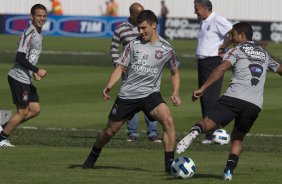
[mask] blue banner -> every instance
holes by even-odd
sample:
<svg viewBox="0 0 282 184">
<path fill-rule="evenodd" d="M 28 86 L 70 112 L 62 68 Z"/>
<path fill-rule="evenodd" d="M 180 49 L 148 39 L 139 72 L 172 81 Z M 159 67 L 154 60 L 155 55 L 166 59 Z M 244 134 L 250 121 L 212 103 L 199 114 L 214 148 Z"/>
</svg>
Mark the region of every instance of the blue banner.
<svg viewBox="0 0 282 184">
<path fill-rule="evenodd" d="M 75 16 L 56 16 L 50 15 L 47 20 L 42 30 L 44 35 L 61 36 L 84 37 L 112 37 L 113 33 L 117 26 L 123 22 L 127 21 L 127 17 L 97 17 Z M 2 20 L 2 28 L 3 33 L 8 34 L 21 34 L 30 24 L 30 19 L 29 15 L 3 15 Z"/>
</svg>

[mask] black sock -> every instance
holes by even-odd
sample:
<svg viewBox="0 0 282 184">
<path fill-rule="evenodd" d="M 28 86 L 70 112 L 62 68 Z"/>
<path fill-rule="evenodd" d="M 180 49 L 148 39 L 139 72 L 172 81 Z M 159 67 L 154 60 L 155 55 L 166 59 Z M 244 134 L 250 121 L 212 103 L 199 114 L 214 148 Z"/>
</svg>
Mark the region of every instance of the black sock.
<svg viewBox="0 0 282 184">
<path fill-rule="evenodd" d="M 0 141 L 5 140 L 3 139 L 8 139 L 9 135 L 5 134 L 2 130 L 0 133 Z"/>
<path fill-rule="evenodd" d="M 198 124 L 193 125 L 195 126 L 191 128 L 193 129 L 189 130 L 191 131 L 189 132 L 196 131 L 200 134 L 203 132 L 203 128 L 202 125 L 197 123 Z"/>
<path fill-rule="evenodd" d="M 170 151 L 172 152 L 165 152 L 165 172 L 170 172 L 171 170 L 171 165 L 174 160 L 174 151 Z"/>
<path fill-rule="evenodd" d="M 233 154 L 229 154 L 228 160 L 227 161 L 225 170 L 230 169 L 232 174 L 233 174 L 233 170 L 236 168 L 239 158 L 237 155 Z"/>
<path fill-rule="evenodd" d="M 8 122 L 5 123 L 1 125 L 1 126 L 3 130 L 6 126 Z"/>
<path fill-rule="evenodd" d="M 90 153 L 89 156 L 90 157 L 96 160 L 97 160 L 100 154 L 102 149 L 98 149 L 95 145 L 96 144 L 94 144 Z"/>
</svg>

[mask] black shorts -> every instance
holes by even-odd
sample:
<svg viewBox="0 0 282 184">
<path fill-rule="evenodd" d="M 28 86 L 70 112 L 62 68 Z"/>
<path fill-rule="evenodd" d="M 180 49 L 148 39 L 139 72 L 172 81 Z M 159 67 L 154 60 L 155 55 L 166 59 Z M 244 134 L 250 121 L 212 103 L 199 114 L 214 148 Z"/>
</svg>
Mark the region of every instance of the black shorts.
<svg viewBox="0 0 282 184">
<path fill-rule="evenodd" d="M 234 127 L 240 132 L 245 134 L 249 132 L 252 126 L 257 118 L 259 113 L 261 110 L 259 107 L 249 102 L 235 98 L 227 96 L 222 96 L 213 106 L 207 113 L 207 117 L 212 120 L 217 124 L 223 127 L 230 123 L 233 119 L 235 119 L 235 123 Z"/>
<path fill-rule="evenodd" d="M 26 108 L 29 104 L 31 102 L 39 102 L 39 97 L 37 93 L 37 89 L 31 84 L 27 84 L 20 82 L 9 76 L 8 75 L 8 80 L 10 87 L 14 104 L 21 107 Z"/>
<path fill-rule="evenodd" d="M 119 121 L 132 119 L 132 118 L 137 112 L 142 111 L 143 111 L 150 121 L 154 121 L 154 119 L 150 116 L 150 112 L 156 107 L 160 104 L 165 102 L 161 96 L 161 94 L 157 92 L 150 94 L 148 97 L 135 99 L 122 99 L 118 97 L 117 97 L 113 106 L 109 114 L 108 118 L 112 121 L 118 122 Z"/>
</svg>

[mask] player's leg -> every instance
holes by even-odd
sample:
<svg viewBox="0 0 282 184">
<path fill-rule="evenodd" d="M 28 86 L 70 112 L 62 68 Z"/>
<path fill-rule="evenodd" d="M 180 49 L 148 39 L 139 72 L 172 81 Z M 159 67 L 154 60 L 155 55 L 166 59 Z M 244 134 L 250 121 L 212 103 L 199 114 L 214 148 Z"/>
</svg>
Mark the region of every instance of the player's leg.
<svg viewBox="0 0 282 184">
<path fill-rule="evenodd" d="M 128 133 L 128 137 L 127 141 L 129 142 L 134 141 L 136 141 L 139 135 L 138 130 L 138 113 L 137 113 L 131 118 L 133 119 L 128 120 L 127 125 Z"/>
<path fill-rule="evenodd" d="M 243 149 L 243 140 L 246 134 L 239 131 L 234 127 L 232 132 L 231 135 L 231 142 L 230 153 L 227 160 L 226 164 L 226 168 L 224 170 L 224 180 L 232 180 L 232 176 L 233 172 L 236 167 L 240 156 Z"/>
<path fill-rule="evenodd" d="M 194 127 L 190 130 L 190 133 L 181 140 L 178 144 L 176 150 L 176 152 L 180 154 L 181 153 L 185 151 L 190 145 L 195 138 L 201 133 L 205 133 L 208 131 L 213 129 L 218 126 L 225 126 L 235 118 L 238 114 L 238 106 L 240 107 L 240 104 L 238 105 L 237 100 L 233 98 L 225 96 L 222 96 L 208 113 L 206 117 L 198 123 L 196 123 Z"/>
<path fill-rule="evenodd" d="M 189 147 L 193 140 L 197 138 L 199 134 L 204 133 L 205 133 L 210 130 L 214 129 L 217 125 L 215 122 L 207 117 L 205 118 L 194 125 L 188 134 L 183 138 L 180 141 L 177 145 L 176 150 L 177 153 L 179 154 L 183 152 Z"/>
<path fill-rule="evenodd" d="M 146 133 L 149 140 L 150 141 L 157 143 L 161 143 L 162 142 L 158 136 L 158 134 L 157 121 L 151 121 L 144 113 L 144 117 L 147 128 L 147 132 Z"/>
<path fill-rule="evenodd" d="M 232 175 L 238 163 L 239 159 L 240 156 L 243 150 L 243 141 L 245 136 L 250 130 L 258 116 L 258 115 L 261 110 L 259 107 L 251 103 L 241 100 L 236 100 L 238 101 L 233 104 L 238 103 L 238 107 L 241 107 L 239 116 L 237 116 L 235 120 L 235 124 L 231 134 L 231 142 L 230 153 L 227 160 L 225 169 L 224 170 L 224 177 L 223 175 L 224 180 L 232 180 Z"/>
<path fill-rule="evenodd" d="M 24 119 L 27 116 L 28 112 L 28 107 L 24 108 L 18 108 L 16 113 L 12 115 L 12 116 L 9 120 L 5 126 L 5 128 L 1 131 L 0 136 L 0 146 L 9 146 L 13 147 L 14 145 L 11 144 L 8 140 L 8 139 L 10 135 Z"/>
<path fill-rule="evenodd" d="M 173 119 L 169 108 L 165 103 L 161 103 L 155 108 L 151 111 L 150 115 L 159 122 L 161 123 L 163 130 L 163 132 L 162 139 L 165 151 L 165 172 L 169 173 L 171 165 L 174 159 L 174 155 L 175 135 L 175 129 Z"/>
<path fill-rule="evenodd" d="M 8 80 L 10 87 L 14 104 L 17 106 L 17 111 L 12 116 L 6 124 L 5 127 L 0 134 L 0 146 L 14 146 L 9 143 L 8 139 L 9 135 L 13 132 L 20 123 L 24 121 L 24 120 L 28 115 L 29 111 L 29 107 L 28 106 L 30 102 L 30 95 L 31 91 L 30 87 L 32 87 L 28 84 L 25 84 L 18 81 L 8 76 Z"/>
<path fill-rule="evenodd" d="M 92 148 L 92 149 L 86 160 L 83 165 L 83 169 L 90 169 L 94 167 L 94 165 L 98 158 L 101 152 L 103 147 L 107 144 L 125 122 L 126 121 L 113 122 L 115 121 L 108 120 L 107 126 L 102 130 L 98 132 L 96 141 Z"/>
</svg>

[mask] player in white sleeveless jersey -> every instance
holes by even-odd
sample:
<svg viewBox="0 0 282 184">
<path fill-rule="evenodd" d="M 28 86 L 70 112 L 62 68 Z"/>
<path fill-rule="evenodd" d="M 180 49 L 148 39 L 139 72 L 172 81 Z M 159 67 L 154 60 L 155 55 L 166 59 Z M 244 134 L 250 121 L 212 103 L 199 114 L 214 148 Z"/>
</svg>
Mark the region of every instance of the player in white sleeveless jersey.
<svg viewBox="0 0 282 184">
<path fill-rule="evenodd" d="M 42 48 L 42 36 L 41 31 L 43 26 L 46 21 L 47 15 L 47 10 L 45 6 L 40 4 L 35 4 L 31 9 L 31 20 L 32 24 L 23 33 L 19 42 L 18 47 L 16 58 L 14 64 L 12 68 L 8 74 L 8 80 L 10 87 L 13 99 L 13 101 L 17 108 L 17 112 L 10 118 L 8 122 L 0 127 L 0 146 L 13 146 L 8 140 L 9 136 L 12 132 L 19 124 L 24 122 L 34 117 L 39 115 L 40 109 L 39 99 L 36 88 L 33 85 L 31 81 L 34 75 L 35 80 L 41 80 L 46 74 L 46 70 L 36 67 Z"/>
<path fill-rule="evenodd" d="M 151 10 L 145 10 L 141 12 L 137 18 L 138 28 L 141 36 L 128 44 L 118 62 L 118 65 L 112 73 L 108 82 L 103 91 L 103 96 L 106 100 L 110 99 L 109 93 L 114 84 L 121 78 L 122 73 L 126 73 L 126 76 L 122 79 L 122 83 L 120 91 L 110 112 L 108 122 L 104 130 L 99 133 L 96 141 L 87 159 L 83 165 L 83 169 L 88 169 L 93 168 L 96 161 L 102 149 L 110 140 L 113 136 L 127 120 L 131 118 L 137 112 L 142 111 L 152 120 L 156 120 L 161 123 L 163 130 L 163 134 L 162 139 L 165 152 L 165 172 L 170 173 L 170 168 L 174 158 L 175 131 L 173 119 L 169 108 L 162 98 L 160 92 L 161 76 L 164 65 L 171 71 L 172 86 L 173 90 L 171 98 L 172 102 L 175 106 L 179 106 L 181 102 L 179 95 L 180 75 L 178 70 L 179 62 L 177 59 L 174 49 L 158 35 L 156 30 L 158 21 L 156 16 Z"/>
<path fill-rule="evenodd" d="M 243 148 L 243 141 L 245 136 L 250 130 L 258 116 L 263 104 L 263 94 L 266 75 L 267 70 L 270 69 L 279 74 L 282 75 L 282 65 L 273 60 L 270 55 L 259 46 L 252 41 L 253 31 L 251 25 L 244 22 L 234 24 L 231 32 L 233 41 L 235 47 L 226 53 L 223 58 L 223 63 L 218 66 L 212 73 L 206 82 L 198 89 L 194 91 L 193 98 L 195 100 L 202 96 L 206 89 L 224 74 L 227 69 L 232 68 L 233 74 L 228 88 L 224 95 L 213 105 L 212 109 L 208 111 L 206 116 L 193 127 L 188 135 L 183 138 L 178 144 L 176 149 L 177 153 L 182 153 L 189 147 L 192 142 L 200 133 L 204 133 L 210 130 L 216 126 L 225 126 L 235 119 L 235 123 L 231 135 L 231 147 L 230 151 L 224 172 L 224 180 L 232 180 L 232 176 L 233 172 L 236 167 Z"/>
</svg>

